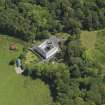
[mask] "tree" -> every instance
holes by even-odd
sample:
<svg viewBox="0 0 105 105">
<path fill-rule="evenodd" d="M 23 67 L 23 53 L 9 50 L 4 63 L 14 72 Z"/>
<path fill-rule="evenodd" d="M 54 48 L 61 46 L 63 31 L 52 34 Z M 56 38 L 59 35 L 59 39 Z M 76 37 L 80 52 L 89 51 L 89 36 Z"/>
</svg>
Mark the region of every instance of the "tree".
<svg viewBox="0 0 105 105">
<path fill-rule="evenodd" d="M 37 34 L 36 39 L 48 39 L 50 37 L 50 33 L 46 30 L 43 31 L 38 33 Z"/>
<path fill-rule="evenodd" d="M 68 32 L 68 33 L 75 34 L 80 34 L 80 32 L 81 24 L 76 20 L 72 18 L 68 18 L 70 19 L 66 19 L 65 22 L 65 26 L 64 30 Z"/>
<path fill-rule="evenodd" d="M 87 100 L 90 100 L 97 104 L 101 104 L 101 100 L 102 102 L 101 98 L 101 94 L 98 92 L 96 92 L 92 90 L 93 91 L 89 91 L 87 94 Z"/>
</svg>

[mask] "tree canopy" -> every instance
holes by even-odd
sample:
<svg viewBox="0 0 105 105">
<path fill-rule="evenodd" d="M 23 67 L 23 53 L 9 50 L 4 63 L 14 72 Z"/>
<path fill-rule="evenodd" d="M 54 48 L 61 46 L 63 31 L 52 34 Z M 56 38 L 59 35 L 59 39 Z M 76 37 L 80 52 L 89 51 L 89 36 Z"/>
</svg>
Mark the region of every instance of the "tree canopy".
<svg viewBox="0 0 105 105">
<path fill-rule="evenodd" d="M 0 0 L 0 32 L 4 32 L 17 37 L 21 38 L 25 40 L 31 41 L 37 39 L 41 39 L 49 37 L 44 35 L 45 30 L 49 36 L 51 33 L 64 32 L 71 34 L 79 34 L 81 30 L 81 29 L 88 30 L 93 30 L 103 28 L 105 27 L 105 0 L 99 0 L 101 1 L 95 0 L 87 0 L 89 1 L 83 0 L 52 0 L 54 1 L 50 0 Z"/>
</svg>

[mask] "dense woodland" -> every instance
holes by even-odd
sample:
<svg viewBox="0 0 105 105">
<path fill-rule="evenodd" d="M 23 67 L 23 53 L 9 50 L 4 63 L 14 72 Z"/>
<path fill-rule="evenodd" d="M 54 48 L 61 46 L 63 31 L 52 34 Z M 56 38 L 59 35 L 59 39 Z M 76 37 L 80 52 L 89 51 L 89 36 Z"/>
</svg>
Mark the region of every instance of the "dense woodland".
<svg viewBox="0 0 105 105">
<path fill-rule="evenodd" d="M 47 83 L 48 83 L 51 89 L 52 93 L 53 100 L 55 104 L 56 105 L 105 105 L 105 77 L 104 73 L 105 73 L 99 65 L 97 65 L 97 62 L 90 62 L 86 57 L 84 53 L 85 49 L 81 47 L 81 43 L 79 39 L 79 35 L 82 29 L 83 30 L 89 30 L 89 31 L 101 29 L 105 27 L 105 0 L 0 0 L 0 32 L 3 33 L 11 35 L 15 37 L 17 37 L 27 41 L 39 40 L 48 38 L 51 34 L 55 34 L 60 32 L 67 33 L 71 36 L 66 40 L 62 49 L 62 54 L 59 54 L 60 58 L 56 58 L 59 60 L 59 59 L 63 59 L 63 61 L 59 63 L 56 62 L 54 65 L 50 63 L 42 64 L 38 64 L 33 67 L 27 67 L 27 70 L 32 70 L 30 74 L 33 79 L 37 78 L 36 77 L 41 79 Z M 105 32 L 100 32 L 100 40 L 104 40 L 101 42 L 104 43 Z M 103 49 L 98 49 L 101 47 L 100 46 L 103 48 L 100 44 L 97 44 L 96 48 L 104 53 Z M 100 55 L 100 59 L 103 58 L 103 55 Z M 95 60 L 99 60 L 99 56 L 98 58 Z M 104 58 L 103 60 L 100 62 L 104 62 Z"/>
<path fill-rule="evenodd" d="M 48 38 L 51 33 L 64 32 L 71 34 L 79 34 L 81 29 L 88 30 L 93 30 L 103 28 L 105 25 L 105 0 L 0 0 L 0 31 L 6 33 L 11 34 L 9 35 L 14 35 L 21 38 L 25 40 L 30 40 Z"/>
</svg>

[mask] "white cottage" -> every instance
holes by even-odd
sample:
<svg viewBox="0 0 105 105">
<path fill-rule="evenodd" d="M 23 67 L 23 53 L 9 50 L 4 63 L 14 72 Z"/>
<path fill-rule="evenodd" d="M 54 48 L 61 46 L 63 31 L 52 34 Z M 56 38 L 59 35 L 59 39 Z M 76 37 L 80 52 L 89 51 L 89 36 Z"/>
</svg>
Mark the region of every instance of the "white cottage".
<svg viewBox="0 0 105 105">
<path fill-rule="evenodd" d="M 35 51 L 41 55 L 44 59 L 48 59 L 54 56 L 59 50 L 59 39 L 58 39 L 54 36 L 52 36 L 52 37 L 43 42 L 42 44 L 36 47 L 33 47 L 32 50 Z"/>
</svg>

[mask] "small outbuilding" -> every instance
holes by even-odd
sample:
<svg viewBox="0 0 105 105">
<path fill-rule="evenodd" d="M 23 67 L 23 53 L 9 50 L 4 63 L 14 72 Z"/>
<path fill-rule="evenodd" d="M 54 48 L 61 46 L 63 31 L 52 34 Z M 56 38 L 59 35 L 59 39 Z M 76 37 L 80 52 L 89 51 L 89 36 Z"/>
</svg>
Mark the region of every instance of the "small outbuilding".
<svg viewBox="0 0 105 105">
<path fill-rule="evenodd" d="M 9 49 L 14 51 L 15 49 L 16 51 L 17 47 L 15 43 L 11 43 L 13 44 L 10 44 Z"/>
</svg>

